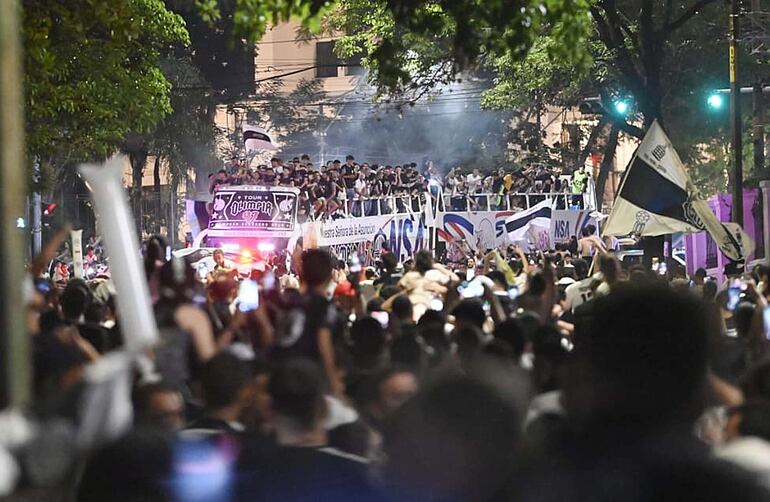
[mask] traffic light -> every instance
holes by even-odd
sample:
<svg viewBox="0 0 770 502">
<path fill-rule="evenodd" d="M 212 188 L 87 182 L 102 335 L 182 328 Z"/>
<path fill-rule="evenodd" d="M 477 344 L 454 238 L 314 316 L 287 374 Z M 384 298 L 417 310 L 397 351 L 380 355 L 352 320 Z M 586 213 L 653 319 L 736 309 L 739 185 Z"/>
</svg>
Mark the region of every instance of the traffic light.
<svg viewBox="0 0 770 502">
<path fill-rule="evenodd" d="M 625 118 L 633 112 L 633 100 L 625 97 L 619 97 L 613 98 L 611 102 L 604 101 L 599 97 L 590 97 L 582 100 L 579 105 L 579 111 L 584 114 L 589 115 L 613 115 Z"/>
<path fill-rule="evenodd" d="M 52 216 L 55 211 L 57 207 L 57 203 L 51 203 L 46 205 L 43 211 L 43 215 L 46 216 Z"/>
<path fill-rule="evenodd" d="M 628 101 L 624 99 L 615 99 L 613 103 L 614 110 L 618 115 L 625 116 L 629 113 L 631 107 Z"/>
<path fill-rule="evenodd" d="M 582 114 L 587 115 L 601 115 L 605 113 L 600 99 L 601 98 L 595 97 L 591 98 L 587 98 L 581 101 L 579 105 L 579 110 Z"/>
<path fill-rule="evenodd" d="M 714 110 L 721 110 L 724 105 L 724 98 L 721 94 L 714 92 L 708 96 L 707 103 L 709 107 Z"/>
<path fill-rule="evenodd" d="M 54 214 L 57 208 L 57 204 L 53 202 L 49 203 L 43 202 L 41 205 L 41 223 L 43 227 L 50 227 L 52 222 L 54 218 Z"/>
</svg>

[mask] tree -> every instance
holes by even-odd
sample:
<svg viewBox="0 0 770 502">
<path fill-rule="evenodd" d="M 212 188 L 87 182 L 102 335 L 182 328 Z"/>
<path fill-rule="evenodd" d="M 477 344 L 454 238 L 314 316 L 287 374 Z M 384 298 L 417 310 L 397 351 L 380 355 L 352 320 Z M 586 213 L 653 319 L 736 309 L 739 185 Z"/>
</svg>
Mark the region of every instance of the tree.
<svg viewBox="0 0 770 502">
<path fill-rule="evenodd" d="M 255 43 L 235 34 L 235 14 L 238 0 L 217 0 L 218 19 L 213 20 L 198 8 L 195 2 L 188 0 L 165 0 L 168 7 L 183 17 L 190 35 L 192 52 L 189 57 L 210 88 L 205 91 L 213 90 L 215 99 L 219 104 L 236 102 L 253 96 L 255 89 Z"/>
<path fill-rule="evenodd" d="M 263 35 L 269 23 L 274 25 L 290 19 L 299 19 L 310 32 L 329 30 L 346 34 L 339 46 L 342 56 L 347 57 L 362 51 L 365 57 L 363 63 L 371 72 L 372 80 L 384 94 L 398 94 L 418 88 L 429 89 L 450 80 L 460 72 L 478 66 L 481 57 L 494 57 L 510 52 L 517 58 L 523 58 L 544 27 L 551 26 L 553 36 L 561 42 L 553 47 L 555 56 L 564 57 L 578 64 L 587 63 L 583 46 L 590 27 L 589 0 L 487 0 L 483 2 L 447 0 L 340 0 L 333 2 L 318 0 L 299 0 L 292 2 L 277 0 L 256 0 L 247 2 L 237 2 L 234 17 L 235 36 L 255 41 Z M 222 16 L 218 0 L 197 0 L 203 17 L 213 21 Z"/>
<path fill-rule="evenodd" d="M 175 54 L 163 59 L 159 65 L 171 85 L 171 104 L 174 111 L 165 117 L 148 137 L 148 152 L 156 157 L 153 167 L 154 173 L 155 211 L 151 219 L 155 233 L 159 232 L 164 218 L 168 225 L 174 214 L 165 215 L 161 209 L 160 198 L 160 172 L 162 167 L 167 170 L 170 183 L 169 189 L 173 198 L 180 184 L 187 181 L 190 168 L 194 169 L 197 175 L 202 176 L 220 163 L 216 148 L 220 132 L 213 122 L 217 104 L 215 93 L 187 52 Z"/>
<path fill-rule="evenodd" d="M 171 45 L 188 43 L 188 36 L 181 18 L 167 10 L 161 0 L 75 0 L 64 2 L 49 0 L 24 0 L 23 39 L 25 50 L 24 68 L 25 72 L 27 150 L 29 155 L 62 168 L 79 161 L 103 159 L 114 152 L 130 132 L 143 133 L 150 131 L 171 109 L 169 94 L 170 86 L 158 65 L 161 54 Z"/>
<path fill-rule="evenodd" d="M 260 124 L 268 128 L 274 138 L 281 143 L 284 151 L 295 149 L 300 144 L 307 144 L 313 134 L 323 127 L 327 120 L 325 113 L 333 114 L 335 106 L 330 103 L 326 103 L 328 97 L 320 80 L 315 79 L 307 80 L 302 78 L 290 92 L 285 92 L 285 84 L 283 80 L 278 79 L 260 83 L 255 98 L 248 110 L 247 115 L 248 122 Z"/>
<path fill-rule="evenodd" d="M 726 187 L 726 156 L 718 154 L 728 142 L 727 115 L 709 112 L 704 101 L 713 89 L 727 87 L 727 59 L 726 6 L 714 0 L 691 0 L 687 2 L 655 2 L 651 0 L 600 0 L 591 5 L 595 28 L 587 46 L 593 62 L 588 72 L 576 72 L 570 64 L 544 57 L 539 45 L 554 43 L 547 37 L 537 42 L 524 60 L 516 61 L 500 58 L 491 61 L 497 75 L 496 87 L 485 96 L 485 104 L 490 107 L 533 110 L 539 100 L 551 106 L 575 107 L 585 98 L 600 97 L 602 108 L 598 123 L 589 138 L 610 140 L 605 123 L 611 123 L 627 136 L 641 138 L 649 125 L 656 119 L 663 124 L 705 196 Z M 743 61 L 744 74 L 763 75 L 764 71 L 747 56 Z M 629 113 L 623 116 L 614 110 L 613 101 L 621 98 L 630 103 Z M 598 186 L 609 173 L 600 172 Z M 612 141 L 605 141 L 605 148 L 610 149 Z M 610 164 L 602 163 L 603 169 L 610 169 Z"/>
<path fill-rule="evenodd" d="M 512 135 L 522 154 L 522 161 L 543 164 L 560 164 L 570 169 L 584 164 L 604 131 L 607 120 L 600 120 L 593 127 L 579 126 L 572 132 L 569 144 L 558 144 L 556 149 L 544 144 L 542 140 L 543 132 L 541 117 L 547 109 L 559 109 L 564 110 L 578 106 L 582 97 L 596 93 L 596 84 L 605 84 L 609 78 L 606 63 L 607 55 L 601 44 L 593 40 L 587 45 L 592 64 L 588 72 L 566 60 L 551 57 L 552 47 L 557 41 L 544 34 L 534 44 L 527 56 L 522 60 L 515 60 L 510 53 L 490 60 L 488 64 L 495 73 L 494 86 L 483 94 L 482 104 L 487 109 L 515 111 L 516 119 Z M 580 139 L 587 136 L 589 141 L 580 149 Z"/>
</svg>

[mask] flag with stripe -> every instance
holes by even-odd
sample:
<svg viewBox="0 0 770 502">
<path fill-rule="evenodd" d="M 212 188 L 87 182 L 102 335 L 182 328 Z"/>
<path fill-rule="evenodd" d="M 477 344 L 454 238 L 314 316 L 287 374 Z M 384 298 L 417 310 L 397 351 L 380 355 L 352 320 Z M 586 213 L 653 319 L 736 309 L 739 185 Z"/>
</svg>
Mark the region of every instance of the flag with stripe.
<svg viewBox="0 0 770 502">
<path fill-rule="evenodd" d="M 244 145 L 247 151 L 266 150 L 275 150 L 278 148 L 272 143 L 271 138 L 263 128 L 248 124 L 243 124 L 243 135 Z"/>
<path fill-rule="evenodd" d="M 553 201 L 551 199 L 547 199 L 526 210 L 514 214 L 506 218 L 505 223 L 505 228 L 511 242 L 528 242 L 527 236 L 531 229 L 541 229 L 545 228 L 547 233 L 550 228 Z"/>
<path fill-rule="evenodd" d="M 678 232 L 689 233 L 708 231 L 727 257 L 735 261 L 742 261 L 753 251 L 753 242 L 738 225 L 721 223 L 705 201 L 700 198 L 681 160 L 663 129 L 657 121 L 652 124 L 626 170 L 625 176 L 604 229 L 603 235 L 656 236 Z"/>
</svg>

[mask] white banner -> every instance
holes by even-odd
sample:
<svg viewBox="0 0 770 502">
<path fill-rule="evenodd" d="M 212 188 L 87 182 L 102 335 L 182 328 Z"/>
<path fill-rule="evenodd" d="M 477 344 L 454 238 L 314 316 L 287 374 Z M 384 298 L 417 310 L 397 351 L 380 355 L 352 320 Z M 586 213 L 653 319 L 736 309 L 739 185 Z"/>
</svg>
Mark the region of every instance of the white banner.
<svg viewBox="0 0 770 502">
<path fill-rule="evenodd" d="M 553 210 L 553 200 L 547 199 L 526 210 L 515 214 L 507 218 L 505 222 L 506 231 L 511 242 L 530 249 L 547 250 L 552 248 L 552 244 L 550 240 L 550 232 L 551 218 Z"/>
<path fill-rule="evenodd" d="M 436 219 L 438 238 L 445 242 L 450 242 L 464 240 L 473 248 L 484 250 L 493 249 L 499 246 L 508 245 L 508 235 L 505 228 L 505 219 L 515 214 L 510 211 L 490 211 L 466 212 L 439 212 Z"/>
<path fill-rule="evenodd" d="M 322 223 L 318 243 L 319 247 L 329 247 L 333 250 L 347 248 L 356 243 L 369 243 L 366 253 L 376 257 L 384 245 L 402 261 L 427 246 L 428 233 L 424 222 L 419 215 L 403 215 L 388 215 L 330 220 Z"/>
<path fill-rule="evenodd" d="M 550 239 L 552 244 L 561 243 L 568 243 L 573 235 L 580 240 L 581 230 L 590 224 L 597 224 L 590 210 L 553 210 L 550 225 Z"/>
<path fill-rule="evenodd" d="M 82 236 L 83 230 L 71 230 L 71 242 L 73 263 L 74 275 L 75 278 L 83 278 L 83 259 Z"/>
</svg>

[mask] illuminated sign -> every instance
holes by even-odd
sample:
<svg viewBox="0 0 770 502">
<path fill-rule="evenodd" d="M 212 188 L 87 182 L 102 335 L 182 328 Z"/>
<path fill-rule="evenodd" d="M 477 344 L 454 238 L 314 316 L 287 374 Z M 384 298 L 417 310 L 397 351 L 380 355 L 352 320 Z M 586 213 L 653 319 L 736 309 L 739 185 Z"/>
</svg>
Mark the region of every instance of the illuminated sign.
<svg viewBox="0 0 770 502">
<path fill-rule="evenodd" d="M 246 236 L 250 233 L 259 236 L 290 237 L 295 230 L 296 224 L 298 189 L 289 187 L 236 186 L 221 188 L 215 192 L 212 204 L 212 214 L 209 224 L 210 235 L 223 236 L 234 235 L 234 232 L 241 236 Z"/>
</svg>

